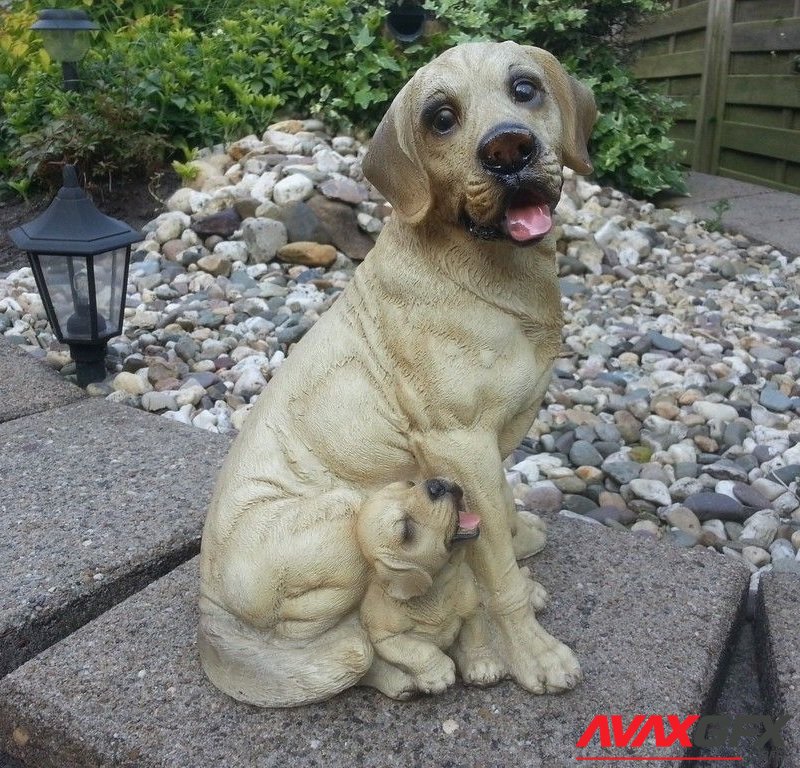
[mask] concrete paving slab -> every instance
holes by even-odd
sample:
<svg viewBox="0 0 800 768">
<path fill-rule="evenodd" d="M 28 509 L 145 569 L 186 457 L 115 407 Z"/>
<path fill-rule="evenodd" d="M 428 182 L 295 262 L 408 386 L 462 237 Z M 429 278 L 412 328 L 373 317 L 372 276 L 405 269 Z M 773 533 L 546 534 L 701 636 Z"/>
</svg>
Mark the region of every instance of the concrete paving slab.
<svg viewBox="0 0 800 768">
<path fill-rule="evenodd" d="M 15 345 L 0 337 L 0 423 L 75 402 L 85 397 L 83 390 L 65 380 L 60 374 Z"/>
<path fill-rule="evenodd" d="M 116 766 L 120 768 L 258 768 L 294 766 L 402 766 L 567 768 L 579 754 L 641 754 L 641 750 L 600 749 L 595 741 L 588 749 L 576 750 L 576 742 L 595 714 L 691 714 L 709 711 L 720 687 L 722 662 L 738 626 L 749 573 L 738 564 L 706 551 L 685 550 L 565 519 L 552 522 L 549 546 L 531 564 L 551 595 L 551 606 L 542 616 L 542 624 L 577 650 L 586 678 L 577 690 L 563 695 L 532 696 L 508 682 L 487 690 L 455 686 L 443 695 L 399 704 L 367 689 L 353 689 L 328 702 L 292 710 L 263 710 L 237 703 L 216 690 L 203 677 L 195 648 L 197 561 L 187 563 L 65 639 L 0 681 L 0 749 L 36 768 Z M 661 756 L 682 756 L 682 746 L 658 749 Z"/>
<path fill-rule="evenodd" d="M 754 635 L 752 623 L 746 621 L 735 644 L 729 668 L 714 713 L 718 715 L 738 716 L 747 715 L 758 717 L 767 714 L 768 710 L 760 690 L 756 665 L 756 650 L 754 646 Z M 743 758 L 742 764 L 748 768 L 769 768 L 769 749 L 761 744 L 761 730 L 746 733 L 739 743 L 705 747 L 700 750 L 699 755 L 706 758 L 717 757 L 727 757 L 732 763 L 736 757 Z M 714 764 L 709 761 L 709 766 Z"/>
<path fill-rule="evenodd" d="M 733 199 L 742 197 L 773 193 L 774 189 L 729 178 L 694 171 L 690 171 L 685 176 L 687 187 L 688 196 L 677 196 L 667 199 L 669 203 L 678 203 L 691 204 L 706 201 L 713 201 L 723 198 Z"/>
<path fill-rule="evenodd" d="M 764 576 L 760 581 L 756 614 L 756 639 L 758 650 L 757 656 L 762 688 L 772 716 L 790 715 L 792 719 L 782 730 L 784 742 L 783 748 L 772 751 L 770 765 L 774 768 L 798 768 L 800 764 L 800 623 L 798 619 L 798 607 L 800 603 L 800 577 L 790 573 L 771 573 Z"/>
<path fill-rule="evenodd" d="M 199 551 L 199 538 L 215 475 L 229 447 L 229 439 L 122 406 L 89 399 L 0 425 L 0 565 L 0 671 L 2 675 Z"/>
<path fill-rule="evenodd" d="M 689 209 L 700 218 L 713 219 L 717 216 L 712 207 L 717 201 L 726 200 L 731 207 L 721 215 L 722 228 L 726 231 L 742 234 L 758 242 L 769 243 L 791 257 L 800 255 L 800 195 L 776 190 L 727 178 L 690 171 L 686 176 L 688 195 L 662 199 L 659 204 L 680 209 Z"/>
</svg>

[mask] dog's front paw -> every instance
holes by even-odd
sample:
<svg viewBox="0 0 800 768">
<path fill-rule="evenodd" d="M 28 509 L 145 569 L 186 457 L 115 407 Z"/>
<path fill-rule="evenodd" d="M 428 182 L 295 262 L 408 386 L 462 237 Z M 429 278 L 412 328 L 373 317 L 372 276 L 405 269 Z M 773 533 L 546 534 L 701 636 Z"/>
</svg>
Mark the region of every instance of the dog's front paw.
<svg viewBox="0 0 800 768">
<path fill-rule="evenodd" d="M 583 679 L 579 663 L 576 657 L 569 647 L 551 637 L 552 645 L 537 659 L 543 670 L 546 691 L 550 693 L 560 692 L 574 688 Z"/>
<path fill-rule="evenodd" d="M 414 682 L 419 691 L 430 694 L 442 693 L 455 682 L 455 664 L 449 657 L 442 655 L 432 667 L 414 676 Z"/>
<path fill-rule="evenodd" d="M 579 664 L 573 652 L 565 645 L 551 636 L 539 625 L 532 614 L 505 629 L 506 652 L 505 656 L 511 675 L 518 684 L 534 693 L 556 693 L 574 688 L 582 678 Z"/>
<path fill-rule="evenodd" d="M 516 510 L 516 530 L 512 539 L 515 558 L 520 560 L 538 553 L 543 549 L 546 543 L 546 526 L 539 516 L 525 510 Z"/>
</svg>

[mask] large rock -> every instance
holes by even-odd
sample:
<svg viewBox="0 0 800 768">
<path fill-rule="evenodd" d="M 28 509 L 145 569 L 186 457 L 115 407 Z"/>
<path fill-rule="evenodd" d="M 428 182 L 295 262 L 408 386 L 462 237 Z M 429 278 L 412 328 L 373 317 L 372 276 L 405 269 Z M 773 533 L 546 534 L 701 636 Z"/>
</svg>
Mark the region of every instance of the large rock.
<svg viewBox="0 0 800 768">
<path fill-rule="evenodd" d="M 286 205 L 277 210 L 273 217 L 285 225 L 289 242 L 299 241 L 304 242 L 314 242 L 322 244 L 332 244 L 331 236 L 314 211 L 306 202 L 298 201 Z"/>
<path fill-rule="evenodd" d="M 278 250 L 278 257 L 281 261 L 315 267 L 318 266 L 327 267 L 336 260 L 337 253 L 333 246 L 310 242 L 300 241 L 289 243 Z"/>
<path fill-rule="evenodd" d="M 325 197 L 354 205 L 368 200 L 368 192 L 364 186 L 341 174 L 336 173 L 320 184 L 319 189 Z"/>
<path fill-rule="evenodd" d="M 242 221 L 241 217 L 235 208 L 231 207 L 210 215 L 195 220 L 191 226 L 192 230 L 203 238 L 215 235 L 225 238 L 231 237 L 236 230 L 240 227 Z"/>
<path fill-rule="evenodd" d="M 276 183 L 272 191 L 272 197 L 275 203 L 279 205 L 283 205 L 294 202 L 307 200 L 313 194 L 314 186 L 313 182 L 307 177 L 301 174 L 295 174 L 285 177 Z"/>
<path fill-rule="evenodd" d="M 242 236 L 248 248 L 252 263 L 266 263 L 274 260 L 280 248 L 286 244 L 288 240 L 285 226 L 281 222 L 266 218 L 251 218 L 245 220 L 242 225 Z"/>
<path fill-rule="evenodd" d="M 358 261 L 363 260 L 375 244 L 374 240 L 360 230 L 357 220 L 357 215 L 354 209 L 345 203 L 330 200 L 318 194 L 309 200 L 308 204 L 328 232 L 332 243 L 349 258 Z"/>
<path fill-rule="evenodd" d="M 545 627 L 574 647 L 586 676 L 577 689 L 564 695 L 533 696 L 509 682 L 487 689 L 456 685 L 440 697 L 422 697 L 410 704 L 391 701 L 371 690 L 354 688 L 326 703 L 290 710 L 260 710 L 231 700 L 210 685 L 200 670 L 196 646 L 197 565 L 188 563 L 7 677 L 0 685 L 0 746 L 35 768 L 114 766 L 121 768 L 182 768 L 223 765 L 232 768 L 326 765 L 388 766 L 395 765 L 560 768 L 574 764 L 576 755 L 597 754 L 596 740 L 584 751 L 574 745 L 597 713 L 686 715 L 703 712 L 713 692 L 727 648 L 738 628 L 738 612 L 748 573 L 744 566 L 705 551 L 684 551 L 581 523 L 559 520 L 552 524 L 546 551 L 529 562 L 551 595 L 551 608 L 541 617 Z M 674 758 L 684 753 L 678 744 L 658 752 Z M 642 754 L 628 750 L 615 750 L 615 754 Z"/>
</svg>

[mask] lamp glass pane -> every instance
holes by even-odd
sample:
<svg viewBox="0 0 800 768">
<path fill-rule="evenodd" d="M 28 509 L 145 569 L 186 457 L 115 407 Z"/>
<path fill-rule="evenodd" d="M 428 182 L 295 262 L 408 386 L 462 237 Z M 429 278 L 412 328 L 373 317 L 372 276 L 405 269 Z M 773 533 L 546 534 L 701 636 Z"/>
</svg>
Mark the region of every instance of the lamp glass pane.
<svg viewBox="0 0 800 768">
<path fill-rule="evenodd" d="M 89 304 L 89 289 L 86 257 L 67 257 L 55 255 L 42 254 L 38 257 L 46 288 L 62 335 L 65 341 L 70 339 L 85 340 L 92 340 Z"/>
<path fill-rule="evenodd" d="M 127 247 L 117 249 L 100 254 L 94 257 L 94 269 L 97 310 L 104 322 L 98 321 L 99 327 L 106 326 L 105 333 L 113 333 L 117 336 L 121 329 L 122 315 L 126 286 L 123 282 L 125 278 L 125 263 Z"/>
<path fill-rule="evenodd" d="M 90 47 L 91 42 L 90 33 L 85 30 L 39 30 L 45 50 L 53 60 L 59 62 L 76 62 L 82 59 Z"/>
</svg>

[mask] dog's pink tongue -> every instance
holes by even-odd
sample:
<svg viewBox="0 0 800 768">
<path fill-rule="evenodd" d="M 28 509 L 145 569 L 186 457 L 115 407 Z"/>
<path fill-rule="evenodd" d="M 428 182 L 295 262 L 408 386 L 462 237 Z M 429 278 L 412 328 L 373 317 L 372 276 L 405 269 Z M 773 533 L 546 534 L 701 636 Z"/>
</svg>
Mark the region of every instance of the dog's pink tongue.
<svg viewBox="0 0 800 768">
<path fill-rule="evenodd" d="M 459 514 L 459 529 L 467 531 L 475 530 L 480 525 L 480 518 L 477 514 L 460 511 Z"/>
<path fill-rule="evenodd" d="M 511 238 L 520 243 L 546 234 L 552 227 L 552 220 L 548 206 L 544 203 L 513 206 L 508 209 L 506 216 L 506 223 L 508 232 Z"/>
</svg>

